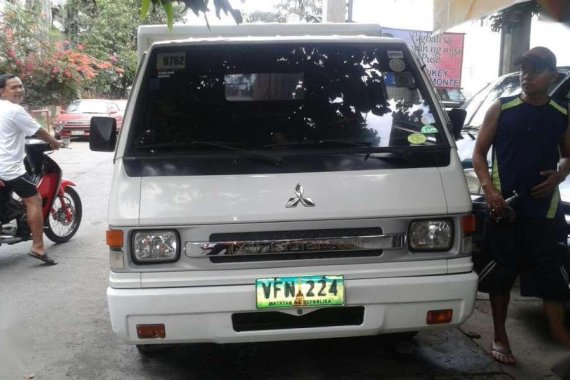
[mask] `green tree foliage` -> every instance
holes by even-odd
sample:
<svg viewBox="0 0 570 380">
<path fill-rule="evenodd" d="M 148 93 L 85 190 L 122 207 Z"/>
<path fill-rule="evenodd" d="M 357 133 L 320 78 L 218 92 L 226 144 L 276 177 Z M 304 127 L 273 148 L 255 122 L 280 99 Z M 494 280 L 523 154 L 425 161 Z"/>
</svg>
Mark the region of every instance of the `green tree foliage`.
<svg viewBox="0 0 570 380">
<path fill-rule="evenodd" d="M 162 7 L 167 17 L 167 24 L 171 29 L 177 13 L 175 6 L 176 4 L 183 5 L 182 14 L 187 10 L 192 10 L 196 16 L 203 14 L 207 25 L 209 25 L 207 17 L 207 13 L 211 10 L 209 8 L 210 0 L 141 0 L 141 15 L 146 18 L 152 5 L 152 13 L 157 13 L 158 8 Z M 238 24 L 242 22 L 242 16 L 240 11 L 232 7 L 229 0 L 212 0 L 217 17 L 220 18 L 222 12 L 227 15 L 231 15 Z"/>
<path fill-rule="evenodd" d="M 274 12 L 264 12 L 256 11 L 245 15 L 245 20 L 248 22 L 271 22 L 286 23 L 290 16 L 297 19 L 297 21 L 314 22 L 321 22 L 322 18 L 323 4 L 323 0 L 282 0 L 277 4 Z"/>
<path fill-rule="evenodd" d="M 507 8 L 487 17 L 491 20 L 491 26 L 492 30 L 497 31 L 504 30 L 511 31 L 519 26 L 521 18 L 528 17 L 531 15 L 535 15 L 539 14 L 541 7 L 537 1 L 529 1 L 527 2 L 519 3 Z"/>
<path fill-rule="evenodd" d="M 133 82 L 137 67 L 136 43 L 138 26 L 142 24 L 166 24 L 167 16 L 161 13 L 155 12 L 145 19 L 140 16 L 140 12 L 132 11 L 140 8 L 140 0 L 95 0 L 68 0 L 65 9 L 67 16 L 65 26 L 65 33 L 70 41 L 78 46 L 81 45 L 85 47 L 85 52 L 98 59 L 112 62 L 113 66 L 118 70 L 107 72 L 99 76 L 86 87 L 85 91 L 95 96 L 103 94 L 113 97 L 124 97 L 126 93 L 126 88 Z M 174 21 L 180 21 L 184 19 L 183 5 L 175 6 Z"/>
<path fill-rule="evenodd" d="M 121 68 L 116 68 L 108 61 L 98 59 L 85 53 L 82 45 L 73 46 L 67 41 L 63 41 L 56 31 L 52 30 L 46 17 L 39 9 L 7 5 L 0 23 L 0 73 L 10 72 L 18 75 L 25 84 L 27 92 L 27 102 L 34 104 L 64 104 L 80 95 L 81 89 L 103 73 L 107 75 L 121 75 Z"/>
</svg>

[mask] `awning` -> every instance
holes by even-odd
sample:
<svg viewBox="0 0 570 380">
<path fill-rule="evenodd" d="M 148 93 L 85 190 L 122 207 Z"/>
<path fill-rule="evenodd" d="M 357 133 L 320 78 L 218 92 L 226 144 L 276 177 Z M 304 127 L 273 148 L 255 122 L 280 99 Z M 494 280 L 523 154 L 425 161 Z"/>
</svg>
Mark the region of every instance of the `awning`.
<svg viewBox="0 0 570 380">
<path fill-rule="evenodd" d="M 443 32 L 455 26 L 467 21 L 474 20 L 499 11 L 515 4 L 529 1 L 527 0 L 433 0 L 434 12 L 434 33 L 439 32 Z M 542 7 L 550 16 L 559 21 L 567 21 L 568 11 L 570 11 L 570 0 L 537 0 Z"/>
</svg>

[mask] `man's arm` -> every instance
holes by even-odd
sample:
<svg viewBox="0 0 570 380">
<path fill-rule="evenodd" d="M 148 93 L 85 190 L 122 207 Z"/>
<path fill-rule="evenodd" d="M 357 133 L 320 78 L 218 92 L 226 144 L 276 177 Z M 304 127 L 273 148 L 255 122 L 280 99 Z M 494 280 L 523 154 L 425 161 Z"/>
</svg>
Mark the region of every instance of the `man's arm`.
<svg viewBox="0 0 570 380">
<path fill-rule="evenodd" d="M 487 159 L 488 152 L 492 145 L 496 135 L 498 118 L 501 110 L 501 103 L 497 99 L 490 107 L 486 114 L 478 135 L 474 150 L 472 159 L 474 169 L 483 189 L 486 199 L 487 205 L 494 217 L 501 217 L 505 216 L 506 204 L 500 191 L 496 189 L 489 173 L 489 169 Z"/>
<path fill-rule="evenodd" d="M 41 128 L 35 133 L 34 137 L 38 138 L 50 144 L 50 147 L 55 150 L 59 149 L 62 145 L 59 141 L 54 138 L 46 131 L 42 128 Z"/>
<path fill-rule="evenodd" d="M 569 105 L 568 116 L 568 123 L 565 134 L 560 142 L 559 146 L 561 158 L 559 162 L 558 169 L 557 171 L 553 170 L 545 171 L 540 172 L 540 175 L 546 177 L 545 181 L 537 185 L 531 189 L 531 195 L 536 198 L 549 197 L 560 183 L 564 181 L 570 172 L 570 107 Z"/>
</svg>

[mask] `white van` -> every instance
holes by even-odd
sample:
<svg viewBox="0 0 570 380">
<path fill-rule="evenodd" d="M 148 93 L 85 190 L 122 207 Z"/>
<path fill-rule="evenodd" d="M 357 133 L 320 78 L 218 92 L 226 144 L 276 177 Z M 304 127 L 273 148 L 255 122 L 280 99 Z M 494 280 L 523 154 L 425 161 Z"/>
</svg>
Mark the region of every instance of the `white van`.
<svg viewBox="0 0 570 380">
<path fill-rule="evenodd" d="M 207 342 L 226 343 L 342 337 L 416 331 L 460 324 L 470 315 L 474 306 L 477 278 L 472 269 L 470 233 L 474 230 L 471 203 L 449 120 L 417 59 L 402 40 L 351 34 L 349 25 L 271 26 L 273 37 L 261 32 L 269 26 L 259 25 L 245 30 L 256 36 L 245 36 L 241 25 L 225 29 L 229 37 L 208 37 L 205 28 L 200 38 L 152 43 L 141 62 L 118 141 L 113 118 L 92 118 L 90 143 L 92 150 L 115 151 L 113 180 L 109 208 L 110 284 L 107 292 L 112 328 L 125 342 L 137 345 L 141 351 L 155 344 Z M 367 29 L 377 36 L 379 26 Z"/>
</svg>

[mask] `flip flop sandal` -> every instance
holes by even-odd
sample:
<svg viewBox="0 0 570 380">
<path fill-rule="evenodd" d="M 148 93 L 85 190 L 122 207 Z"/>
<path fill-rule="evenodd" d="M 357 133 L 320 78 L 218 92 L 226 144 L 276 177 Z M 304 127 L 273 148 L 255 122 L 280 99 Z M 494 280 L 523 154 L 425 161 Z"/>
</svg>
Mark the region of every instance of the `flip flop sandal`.
<svg viewBox="0 0 570 380">
<path fill-rule="evenodd" d="M 516 360 L 513 355 L 512 352 L 494 342 L 493 343 L 491 349 L 491 355 L 494 360 L 501 364 L 507 365 L 511 366 L 516 364 Z"/>
<path fill-rule="evenodd" d="M 55 265 L 58 263 L 48 256 L 47 252 L 42 255 L 40 255 L 32 251 L 31 250 L 28 254 L 29 256 L 37 259 L 49 265 Z"/>
</svg>

